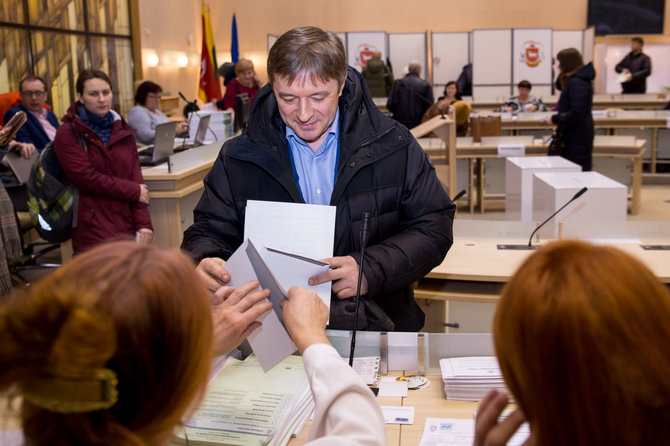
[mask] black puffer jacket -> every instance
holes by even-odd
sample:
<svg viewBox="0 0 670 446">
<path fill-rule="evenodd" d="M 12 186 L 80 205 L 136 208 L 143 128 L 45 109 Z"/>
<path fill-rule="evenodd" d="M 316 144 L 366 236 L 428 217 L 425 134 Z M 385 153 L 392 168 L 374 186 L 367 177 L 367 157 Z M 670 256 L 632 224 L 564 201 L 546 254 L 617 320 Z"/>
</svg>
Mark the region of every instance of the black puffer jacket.
<svg viewBox="0 0 670 446">
<path fill-rule="evenodd" d="M 583 171 L 591 171 L 594 134 L 594 124 L 592 116 L 593 89 L 592 82 L 595 77 L 595 72 L 592 63 L 588 63 L 572 75 L 568 82 L 564 87 L 560 96 L 558 113 L 552 116 L 553 123 L 564 126 L 564 138 L 565 146 L 561 156 L 582 166 Z"/>
<path fill-rule="evenodd" d="M 379 112 L 362 83 L 362 76 L 350 67 L 345 87 L 339 102 L 340 118 L 340 158 L 331 203 L 337 207 L 334 249 L 334 256 L 351 255 L 358 260 L 362 212 L 371 211 L 370 239 L 365 258 L 364 272 L 368 280 L 368 299 L 378 304 L 395 324 L 395 330 L 416 331 L 423 327 L 424 315 L 413 299 L 412 283 L 422 277 L 442 261 L 453 241 L 452 228 L 455 207 L 444 191 L 427 156 L 407 130 Z M 304 202 L 294 179 L 284 125 L 280 117 L 274 95 L 268 84 L 256 95 L 248 129 L 240 136 L 226 142 L 212 169 L 205 179 L 205 191 L 194 211 L 194 224 L 185 231 L 182 248 L 190 252 L 197 260 L 210 256 L 227 259 L 242 242 L 246 201 L 250 199 L 292 202 Z M 336 315 L 331 313 L 331 327 L 350 328 Z"/>
</svg>

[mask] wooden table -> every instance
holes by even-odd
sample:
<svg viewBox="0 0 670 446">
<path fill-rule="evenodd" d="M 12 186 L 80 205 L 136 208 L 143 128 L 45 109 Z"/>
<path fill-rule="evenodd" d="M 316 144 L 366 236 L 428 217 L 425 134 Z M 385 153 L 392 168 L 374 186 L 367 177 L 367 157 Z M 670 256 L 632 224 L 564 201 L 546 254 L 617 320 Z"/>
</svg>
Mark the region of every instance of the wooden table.
<svg viewBox="0 0 670 446">
<path fill-rule="evenodd" d="M 423 433 L 426 418 L 472 418 L 478 406 L 477 402 L 448 401 L 445 396 L 442 378 L 438 375 L 426 375 L 431 382 L 428 388 L 408 391 L 408 396 L 404 398 L 396 397 L 378 397 L 379 404 L 383 406 L 410 406 L 415 407 L 414 424 L 410 425 L 387 424 L 387 445 L 402 446 L 415 446 L 419 444 Z M 308 421 L 298 436 L 289 441 L 288 446 L 300 446 L 306 443 L 309 432 L 310 422 Z M 390 372 L 388 376 L 402 376 L 402 372 Z"/>
<path fill-rule="evenodd" d="M 599 110 L 604 109 L 655 110 L 662 109 L 666 104 L 668 100 L 665 94 L 599 94 L 594 96 L 593 101 L 593 109 Z M 476 100 L 471 103 L 473 110 L 483 111 L 499 111 L 506 100 Z M 551 110 L 555 105 L 559 97 L 557 94 L 556 96 L 541 97 L 544 104 Z"/>
<path fill-rule="evenodd" d="M 203 180 L 213 164 L 213 160 L 200 163 L 192 167 L 169 174 L 166 163 L 153 167 L 146 167 L 142 169 L 143 178 L 150 191 L 150 201 L 149 208 L 154 229 L 154 235 L 153 244 L 161 248 L 178 248 L 183 238 L 183 231 L 191 225 L 193 221 L 192 211 L 200 197 L 204 188 Z"/>
<path fill-rule="evenodd" d="M 461 239 L 457 238 L 442 263 L 431 271 L 425 278 L 415 283 L 414 294 L 422 306 L 431 308 L 424 331 L 439 332 L 440 324 L 445 322 L 459 323 L 459 329 L 448 329 L 456 332 L 469 330 L 468 323 L 476 329 L 489 326 L 487 320 L 492 313 L 505 285 L 518 268 L 533 251 L 527 250 L 497 250 L 497 243 L 509 243 L 526 244 L 529 240 Z M 670 251 L 645 251 L 637 244 L 612 244 L 616 247 L 639 259 L 665 284 L 670 284 Z M 473 321 L 453 320 L 449 306 L 454 303 L 463 307 L 462 311 L 472 317 Z M 478 311 L 482 314 L 471 314 Z"/>
<path fill-rule="evenodd" d="M 650 163 L 651 173 L 656 173 L 656 166 L 658 155 L 658 130 L 668 127 L 668 117 L 670 117 L 670 111 L 643 111 L 635 111 L 615 112 L 614 116 L 606 117 L 598 117 L 594 118 L 594 125 L 596 129 L 607 129 L 610 134 L 615 134 L 617 129 L 636 128 L 648 128 L 652 130 L 652 136 L 650 146 Z M 554 127 L 540 121 L 540 117 L 549 115 L 551 113 L 536 113 L 534 114 L 524 113 L 513 119 L 507 118 L 503 118 L 501 122 L 501 130 L 508 131 L 512 134 L 516 134 L 521 130 L 548 130 Z"/>
</svg>

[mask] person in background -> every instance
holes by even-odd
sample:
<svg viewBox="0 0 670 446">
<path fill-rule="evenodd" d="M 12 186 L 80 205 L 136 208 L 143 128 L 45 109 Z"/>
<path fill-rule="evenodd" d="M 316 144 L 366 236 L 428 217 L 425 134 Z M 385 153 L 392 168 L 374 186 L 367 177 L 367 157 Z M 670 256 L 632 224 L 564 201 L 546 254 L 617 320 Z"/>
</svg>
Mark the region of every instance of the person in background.
<svg viewBox="0 0 670 446">
<path fill-rule="evenodd" d="M 37 446 L 58 444 L 131 446 L 140 445 L 158 446 L 167 444 L 175 427 L 188 418 L 205 394 L 213 356 L 229 352 L 261 324 L 255 320 L 271 309 L 268 290 L 258 290 L 258 282 L 251 282 L 236 289 L 225 287 L 216 293 L 223 302 L 211 307 L 210 296 L 188 257 L 176 250 L 163 251 L 145 244 L 115 242 L 99 246 L 77 257 L 30 287 L 18 290 L 7 300 L 0 302 L 0 391 L 12 389 L 22 397 L 20 419 L 26 444 Z M 289 299 L 282 302 L 284 321 L 302 355 L 316 407 L 309 438 L 319 445 L 382 445 L 386 443 L 385 425 L 380 408 L 373 394 L 330 344 L 324 332 L 329 310 L 314 291 L 294 287 L 289 290 Z"/>
<path fill-rule="evenodd" d="M 431 85 L 420 77 L 422 67 L 418 61 L 414 60 L 408 64 L 408 74 L 401 79 L 395 81 L 389 94 L 387 102 L 387 108 L 392 114 L 394 119 L 410 129 L 420 124 L 422 116 L 430 107 L 433 103 L 433 93 Z"/>
<path fill-rule="evenodd" d="M 363 68 L 362 73 L 363 77 L 372 97 L 387 97 L 394 82 L 393 75 L 391 71 L 382 60 L 382 53 L 378 50 L 373 52 L 371 57 Z"/>
<path fill-rule="evenodd" d="M 530 95 L 530 93 L 532 86 L 530 82 L 526 80 L 521 80 L 518 85 L 518 96 L 511 97 L 510 99 L 503 104 L 500 111 L 510 113 L 528 112 L 543 111 L 547 111 L 547 107 L 539 98 Z"/>
<path fill-rule="evenodd" d="M 646 79 L 651 73 L 652 66 L 650 57 L 642 52 L 644 42 L 641 37 L 633 37 L 631 40 L 631 52 L 624 57 L 615 67 L 616 73 L 625 73 L 625 80 L 621 82 L 622 88 L 624 94 L 633 93 L 642 94 L 646 92 Z"/>
<path fill-rule="evenodd" d="M 592 158 L 594 134 L 594 124 L 592 114 L 593 92 L 593 80 L 595 76 L 595 71 L 591 62 L 585 65 L 580 52 L 572 47 L 561 51 L 556 55 L 559 62 L 559 71 L 558 82 L 561 87 L 561 93 L 558 104 L 558 113 L 546 118 L 543 122 L 556 124 L 563 132 L 564 147 L 561 156 L 582 166 L 582 171 L 590 171 L 592 166 Z"/>
<path fill-rule="evenodd" d="M 20 143 L 27 144 L 31 144 L 40 152 L 48 143 L 54 139 L 58 125 L 58 120 L 52 110 L 45 107 L 48 96 L 46 84 L 42 78 L 35 76 L 30 76 L 25 78 L 20 82 L 19 87 L 21 102 L 20 104 L 12 108 L 5 113 L 3 122 L 6 124 L 18 111 L 22 111 L 26 113 L 27 119 L 26 123 L 20 128 L 16 135 L 15 140 Z"/>
<path fill-rule="evenodd" d="M 503 376 L 518 408 L 501 423 L 498 418 L 508 402 L 506 394 L 493 391 L 483 400 L 477 412 L 475 446 L 504 445 L 522 422 L 527 419 L 531 432 L 530 445 L 623 445 L 634 446 L 670 444 L 670 355 L 668 349 L 670 338 L 670 293 L 648 268 L 631 255 L 613 247 L 577 241 L 559 241 L 541 248 L 526 260 L 506 285 L 494 315 L 493 330 L 495 349 Z"/>
<path fill-rule="evenodd" d="M 136 90 L 135 101 L 136 105 L 130 110 L 128 117 L 128 125 L 135 130 L 135 138 L 137 142 L 147 145 L 154 143 L 156 130 L 156 126 L 162 123 L 169 122 L 169 118 L 160 110 L 160 101 L 162 89 L 158 84 L 150 81 L 143 81 Z M 176 135 L 182 134 L 188 130 L 188 124 L 185 122 L 177 122 Z"/>
<path fill-rule="evenodd" d="M 236 95 L 244 93 L 248 93 L 252 103 L 254 98 L 260 87 L 260 83 L 255 72 L 252 61 L 247 59 L 240 59 L 235 65 L 235 69 L 236 77 L 228 82 L 226 86 L 226 90 L 222 100 L 215 103 L 217 107 L 224 110 L 230 110 L 234 109 Z"/>
<path fill-rule="evenodd" d="M 72 241 L 74 252 L 79 253 L 97 244 L 119 237 L 132 237 L 144 242 L 150 242 L 154 236 L 148 209 L 149 191 L 143 182 L 136 143 L 133 135 L 134 131 L 117 112 L 111 109 L 113 96 L 110 78 L 102 71 L 89 69 L 80 72 L 76 84 L 77 100 L 70 106 L 56 135 L 54 142 L 54 151 L 63 171 L 63 183 L 74 184 L 79 188 L 77 227 L 72 229 Z"/>
<path fill-rule="evenodd" d="M 440 97 L 437 102 L 430 107 L 424 114 L 421 119 L 422 123 L 439 115 L 445 115 L 449 113 L 449 108 L 453 106 L 457 130 L 457 136 L 467 136 L 469 117 L 473 106 L 462 99 L 457 83 L 455 81 L 451 81 L 446 84 L 444 91 L 444 96 Z"/>
</svg>

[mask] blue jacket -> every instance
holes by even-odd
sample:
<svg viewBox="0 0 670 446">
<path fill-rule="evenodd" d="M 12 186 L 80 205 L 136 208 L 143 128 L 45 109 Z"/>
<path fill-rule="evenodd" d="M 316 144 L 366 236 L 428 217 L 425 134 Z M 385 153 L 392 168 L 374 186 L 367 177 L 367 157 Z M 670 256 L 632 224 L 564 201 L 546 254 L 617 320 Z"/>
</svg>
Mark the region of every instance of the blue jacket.
<svg viewBox="0 0 670 446">
<path fill-rule="evenodd" d="M 15 139 L 20 142 L 31 143 L 35 146 L 38 151 L 42 150 L 50 140 L 36 117 L 23 106 L 23 104 L 19 104 L 5 113 L 4 120 L 5 125 L 18 111 L 24 111 L 26 115 L 27 119 L 26 123 L 21 127 L 16 135 Z M 51 110 L 47 110 L 47 119 L 56 129 L 58 126 L 58 120 L 55 115 Z"/>
</svg>

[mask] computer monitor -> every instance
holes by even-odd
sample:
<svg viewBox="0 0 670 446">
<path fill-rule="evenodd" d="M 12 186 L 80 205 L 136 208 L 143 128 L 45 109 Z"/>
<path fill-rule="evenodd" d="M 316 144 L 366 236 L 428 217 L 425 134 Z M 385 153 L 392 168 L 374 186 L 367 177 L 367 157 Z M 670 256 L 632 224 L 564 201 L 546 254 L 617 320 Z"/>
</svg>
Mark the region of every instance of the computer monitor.
<svg viewBox="0 0 670 446">
<path fill-rule="evenodd" d="M 249 119 L 251 108 L 251 101 L 248 93 L 243 93 L 236 95 L 234 109 L 234 131 L 237 132 L 246 128 Z"/>
</svg>

